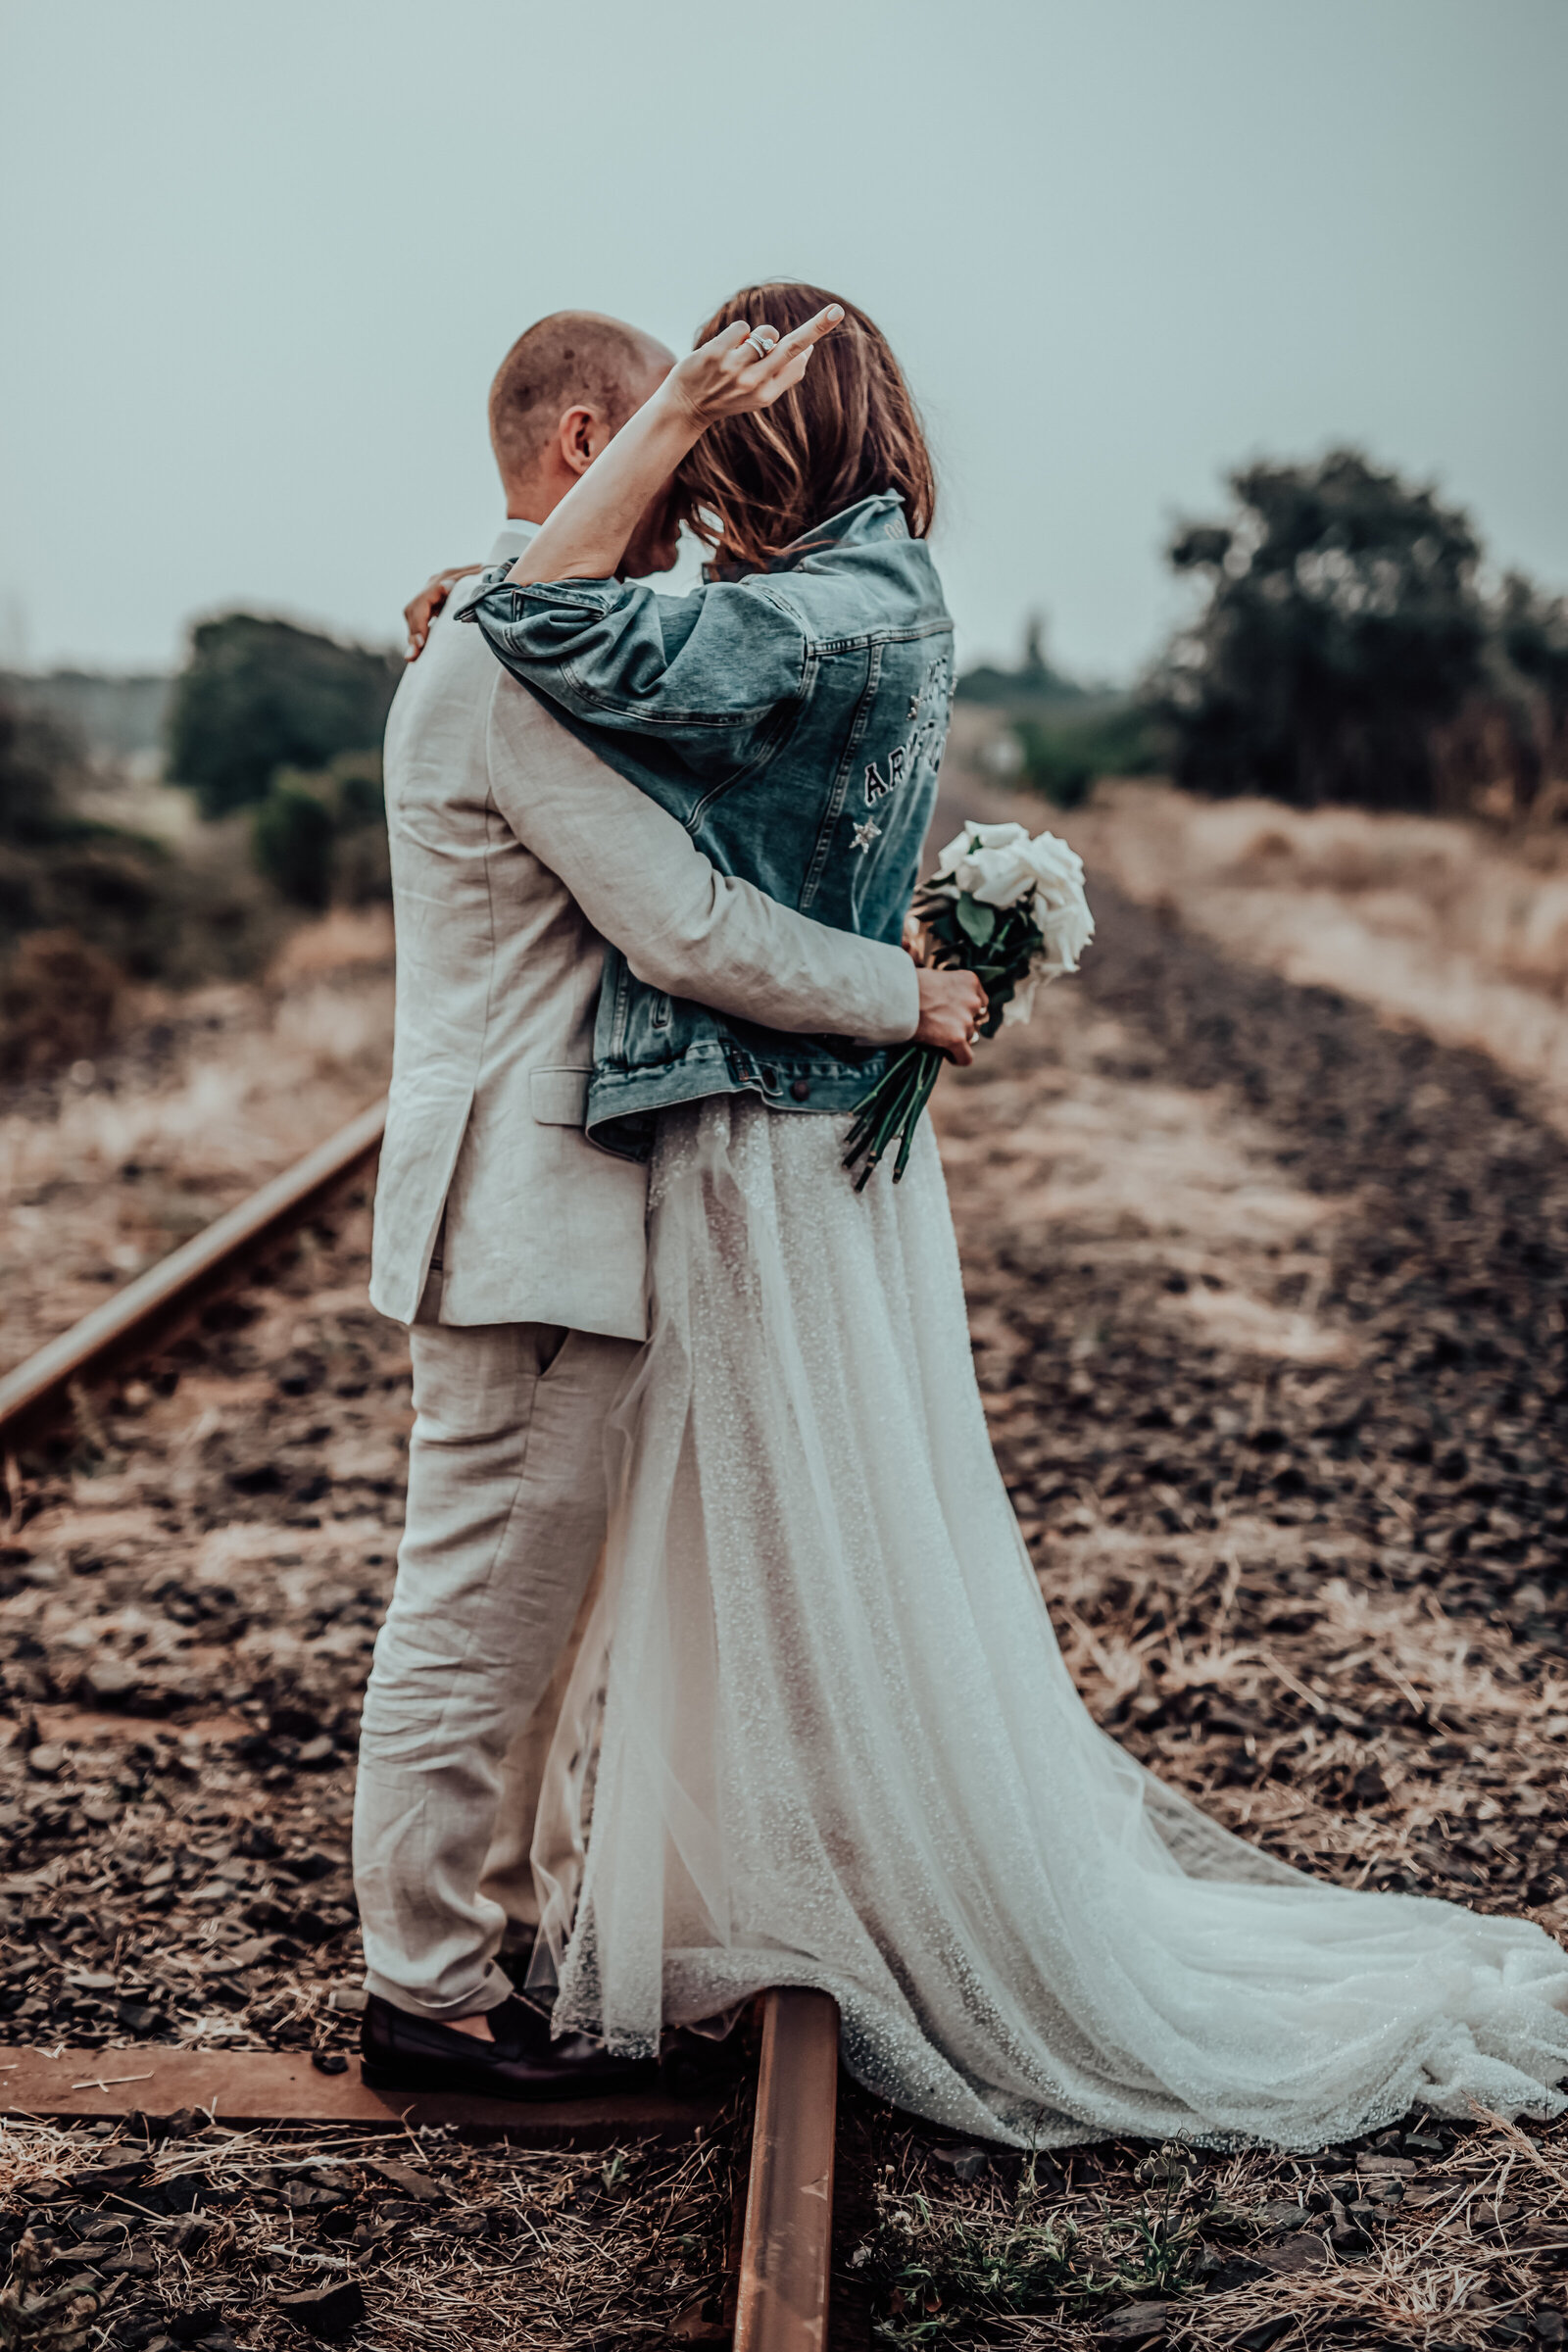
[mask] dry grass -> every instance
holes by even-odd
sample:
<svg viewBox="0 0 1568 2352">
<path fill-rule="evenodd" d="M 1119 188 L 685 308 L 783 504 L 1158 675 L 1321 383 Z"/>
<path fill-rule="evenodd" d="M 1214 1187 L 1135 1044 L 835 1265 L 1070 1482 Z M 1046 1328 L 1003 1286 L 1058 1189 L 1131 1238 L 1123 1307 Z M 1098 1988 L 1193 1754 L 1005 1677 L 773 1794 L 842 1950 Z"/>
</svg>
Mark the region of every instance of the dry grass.
<svg viewBox="0 0 1568 2352">
<path fill-rule="evenodd" d="M 147 994 L 133 1037 L 102 1064 L 81 1064 L 57 1082 L 16 1093 L 0 1111 L 0 1366 L 12 1364 L 103 1300 L 106 1289 L 133 1276 L 351 1118 L 385 1086 L 390 1057 L 392 996 L 390 924 L 383 909 L 360 914 L 337 912 L 292 936 L 265 986 L 218 985 L 172 1001 Z"/>
<path fill-rule="evenodd" d="M 194 2114 L 174 2122 L 180 2133 L 150 2148 L 134 2128 L 100 2132 L 13 2124 L 0 2129 L 0 2210 L 29 2223 L 46 2291 L 77 2295 L 74 2328 L 36 2324 L 7 2334 L 0 2301 L 0 2341 L 55 2352 L 76 2345 L 190 2342 L 261 2352 L 306 2340 L 276 2307 L 276 2297 L 355 2279 L 367 2311 L 353 2340 L 387 2352 L 598 2352 L 682 2340 L 719 2339 L 740 2128 L 734 2120 L 677 2149 L 638 2143 L 588 2154 L 463 2144 L 451 2127 L 406 2134 L 216 2129 Z"/>
<path fill-rule="evenodd" d="M 1554 833 L 1511 843 L 1474 824 L 1338 808 L 1299 813 L 1260 800 L 1203 804 L 1156 783 L 1127 782 L 1101 786 L 1092 807 L 1061 822 L 1087 860 L 1143 905 L 1158 905 L 1234 956 L 1277 971 L 1294 983 L 1338 989 L 1450 1045 L 1476 1047 L 1541 1090 L 1556 1125 L 1568 1131 L 1568 845 Z"/>
<path fill-rule="evenodd" d="M 848 2257 L 884 2307 L 878 2339 L 900 2347 L 984 2342 L 1077 2351 L 1098 2343 L 1159 2343 L 1196 2352 L 1342 2343 L 1453 2352 L 1509 2342 L 1560 2342 L 1560 2265 L 1568 2255 L 1564 2140 L 1479 2113 L 1474 2128 L 1385 2134 L 1378 2146 L 1303 2160 L 1255 2153 L 1221 2159 L 1109 2143 L 1057 2165 L 1041 2158 L 1017 2167 L 994 2162 L 965 2189 L 914 2134 L 883 2140 L 868 2230 Z"/>
</svg>

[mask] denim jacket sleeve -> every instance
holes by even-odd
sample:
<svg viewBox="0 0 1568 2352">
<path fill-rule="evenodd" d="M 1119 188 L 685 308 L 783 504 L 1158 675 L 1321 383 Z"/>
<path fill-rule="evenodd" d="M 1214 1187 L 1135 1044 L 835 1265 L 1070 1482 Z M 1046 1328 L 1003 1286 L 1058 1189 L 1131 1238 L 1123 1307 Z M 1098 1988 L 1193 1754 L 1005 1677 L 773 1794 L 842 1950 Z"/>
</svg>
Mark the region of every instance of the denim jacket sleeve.
<svg viewBox="0 0 1568 2352">
<path fill-rule="evenodd" d="M 577 720 L 597 729 L 633 731 L 667 743 L 689 767 L 731 766 L 760 754 L 799 704 L 808 687 L 809 646 L 804 623 L 762 579 L 710 583 L 680 598 L 612 580 L 509 586 L 499 566 L 482 583 L 462 616 L 477 624 L 504 667 Z"/>
</svg>

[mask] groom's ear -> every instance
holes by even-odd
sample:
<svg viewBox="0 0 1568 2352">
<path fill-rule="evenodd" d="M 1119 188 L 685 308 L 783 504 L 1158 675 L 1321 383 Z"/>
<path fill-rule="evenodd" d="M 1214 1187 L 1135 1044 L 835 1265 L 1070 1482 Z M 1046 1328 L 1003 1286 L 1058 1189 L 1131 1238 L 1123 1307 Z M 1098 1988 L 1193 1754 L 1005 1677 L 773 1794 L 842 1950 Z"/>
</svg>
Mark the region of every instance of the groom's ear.
<svg viewBox="0 0 1568 2352">
<path fill-rule="evenodd" d="M 559 445 L 564 462 L 571 472 L 581 475 L 612 436 L 612 429 L 606 416 L 582 404 L 566 410 L 561 417 L 558 429 Z"/>
</svg>

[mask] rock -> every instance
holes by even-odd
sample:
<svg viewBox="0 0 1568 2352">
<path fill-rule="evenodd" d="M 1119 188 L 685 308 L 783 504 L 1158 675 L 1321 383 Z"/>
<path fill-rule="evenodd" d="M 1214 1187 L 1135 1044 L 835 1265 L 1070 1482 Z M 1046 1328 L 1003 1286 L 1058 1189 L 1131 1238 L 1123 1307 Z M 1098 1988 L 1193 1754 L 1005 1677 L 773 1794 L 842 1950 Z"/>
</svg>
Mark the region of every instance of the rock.
<svg viewBox="0 0 1568 2352">
<path fill-rule="evenodd" d="M 324 1734 L 306 1742 L 300 1749 L 295 1761 L 302 1768 L 316 1770 L 329 1767 L 336 1759 L 337 1752 L 335 1743 L 329 1736 Z"/>
<path fill-rule="evenodd" d="M 209 2129 L 209 2118 L 205 2112 L 191 2107 L 185 2107 L 173 2111 L 157 2123 L 157 2133 L 160 2138 L 174 2140 L 193 2136 Z"/>
<path fill-rule="evenodd" d="M 97 2195 L 123 2191 L 138 2183 L 147 2176 L 147 2160 L 138 2157 L 124 2159 L 77 2173 L 73 2177 L 72 2185 L 78 2194 Z"/>
<path fill-rule="evenodd" d="M 222 1952 L 204 1957 L 205 1973 L 213 1977 L 234 1974 L 253 1968 L 271 1956 L 274 1946 L 274 1937 L 264 1936 L 250 1938 Z"/>
<path fill-rule="evenodd" d="M 1102 2322 L 1096 2330 L 1095 2343 L 1106 2352 L 1141 2352 L 1141 2348 L 1162 2344 L 1174 2307 L 1159 2302 L 1130 2305 Z"/>
<path fill-rule="evenodd" d="M 357 2279 L 347 2279 L 325 2287 L 316 2286 L 294 2294 L 274 2297 L 274 2308 L 306 2332 L 325 2340 L 336 2340 L 346 2335 L 367 2317 L 363 2289 Z"/>
<path fill-rule="evenodd" d="M 330 1909 L 324 1910 L 309 1905 L 303 1905 L 287 1913 L 288 1931 L 306 1944 L 312 1946 L 325 1941 L 339 1931 L 339 1925 L 351 1924 L 346 1918 L 340 1922 L 331 1915 Z"/>
<path fill-rule="evenodd" d="M 100 2258 L 95 2266 L 106 2277 L 124 2276 L 147 2278 L 156 2269 L 156 2260 L 151 2250 L 138 2244 L 134 2244 Z"/>
<path fill-rule="evenodd" d="M 321 1734 L 322 1726 L 318 1715 L 296 1705 L 284 1705 L 271 1709 L 268 1722 L 268 1734 L 273 1739 L 283 1738 L 301 1741 L 313 1740 Z"/>
<path fill-rule="evenodd" d="M 734 2330 L 725 2323 L 722 2301 L 718 2296 L 705 2296 L 684 2307 L 669 2324 L 668 2335 L 677 2342 L 704 2345 L 730 2346 Z"/>
<path fill-rule="evenodd" d="M 177 2344 L 193 2344 L 203 2339 L 221 2325 L 220 2313 L 214 2306 L 197 2304 L 169 2313 L 166 2324 L 169 2333 Z"/>
<path fill-rule="evenodd" d="M 141 1679 L 134 1665 L 105 1650 L 93 1658 L 84 1669 L 80 1679 L 81 1692 L 84 1698 L 103 1706 L 121 1705 L 137 1690 Z"/>
<path fill-rule="evenodd" d="M 1254 2248 L 1255 2258 L 1276 2275 L 1286 2276 L 1325 2268 L 1330 2261 L 1326 2243 L 1316 2232 L 1303 2229 L 1296 2229 L 1289 2234 Z"/>
<path fill-rule="evenodd" d="M 51 1742 L 41 1742 L 29 1751 L 26 1760 L 27 1771 L 34 1777 L 41 1779 L 55 1779 L 67 1764 L 67 1751 L 61 1746 Z"/>
<path fill-rule="evenodd" d="M 430 2176 L 396 2160 L 386 2159 L 373 2162 L 369 2168 L 392 2185 L 424 2202 L 444 2201 L 446 2191 Z"/>
<path fill-rule="evenodd" d="M 954 2173 L 960 2181 L 971 2182 L 986 2171 L 990 2160 L 988 2150 L 979 2146 L 943 2146 L 931 2150 L 933 2161 Z"/>
<path fill-rule="evenodd" d="M 150 2001 L 121 2001 L 115 2014 L 127 2034 L 136 2034 L 136 2039 L 166 2032 L 170 2020 L 163 2009 L 154 2009 Z"/>
<path fill-rule="evenodd" d="M 340 2050 L 318 2049 L 313 2051 L 312 2062 L 316 2071 L 328 2076 L 338 2076 L 347 2073 L 349 2066 L 348 2055 Z"/>
<path fill-rule="evenodd" d="M 374 2219 L 377 2230 L 397 2231 L 416 2224 L 427 2224 L 435 2219 L 424 2202 L 407 2198 L 394 2198 L 378 2204 Z"/>
<path fill-rule="evenodd" d="M 1302 2208 L 1292 2201 L 1281 2200 L 1266 2203 L 1255 2211 L 1252 2218 L 1259 2230 L 1274 2233 L 1298 2230 L 1305 2226 L 1308 2217 Z"/>
<path fill-rule="evenodd" d="M 292 1914 L 275 1900 L 269 1898 L 258 1898 L 245 1907 L 243 1916 L 247 1924 L 261 1931 L 273 1934 L 286 1931 L 291 1926 Z"/>
<path fill-rule="evenodd" d="M 1295 2322 L 1293 2315 L 1288 2314 L 1282 2317 L 1269 2319 L 1239 2334 L 1235 2340 L 1236 2352 L 1266 2352 L 1294 2328 Z"/>
<path fill-rule="evenodd" d="M 278 1866 L 297 1881 L 309 1883 L 321 1880 L 337 1873 L 344 1865 L 344 1858 L 318 1848 L 311 1848 L 300 1854 L 282 1858 Z"/>
<path fill-rule="evenodd" d="M 296 2214 L 327 2211 L 345 2203 L 345 2191 L 300 2180 L 291 2180 L 283 2187 L 282 2194 L 285 2205 Z"/>
</svg>

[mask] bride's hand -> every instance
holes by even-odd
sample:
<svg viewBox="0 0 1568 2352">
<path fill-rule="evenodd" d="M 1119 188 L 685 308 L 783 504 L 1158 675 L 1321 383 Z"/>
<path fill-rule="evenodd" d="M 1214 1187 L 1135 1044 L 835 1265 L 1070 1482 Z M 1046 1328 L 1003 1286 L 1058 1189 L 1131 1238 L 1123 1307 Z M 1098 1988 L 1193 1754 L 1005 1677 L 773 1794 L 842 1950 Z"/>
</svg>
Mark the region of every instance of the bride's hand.
<svg viewBox="0 0 1568 2352">
<path fill-rule="evenodd" d="M 427 641 L 430 624 L 443 608 L 458 580 L 483 568 L 479 564 L 454 567 L 431 576 L 420 591 L 404 609 L 404 617 L 409 640 L 404 659 L 411 662 L 417 659 Z"/>
<path fill-rule="evenodd" d="M 765 322 L 750 329 L 738 320 L 679 362 L 662 387 L 667 398 L 685 407 L 701 430 L 724 416 L 751 413 L 769 407 L 804 376 L 815 345 L 841 323 L 846 314 L 837 303 L 828 305 L 799 328 L 781 338 L 777 329 Z"/>
<path fill-rule="evenodd" d="M 913 1034 L 913 1043 L 935 1047 L 960 1067 L 973 1062 L 973 1042 L 988 1008 L 987 993 L 976 975 L 969 971 L 922 966 L 918 969 L 919 1022 Z"/>
</svg>

